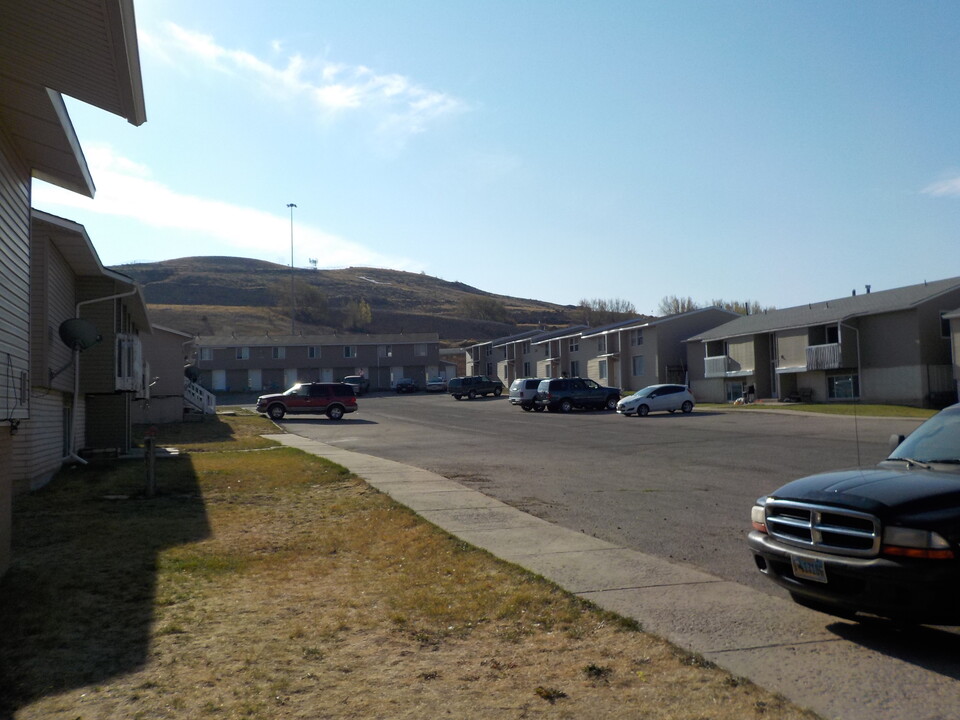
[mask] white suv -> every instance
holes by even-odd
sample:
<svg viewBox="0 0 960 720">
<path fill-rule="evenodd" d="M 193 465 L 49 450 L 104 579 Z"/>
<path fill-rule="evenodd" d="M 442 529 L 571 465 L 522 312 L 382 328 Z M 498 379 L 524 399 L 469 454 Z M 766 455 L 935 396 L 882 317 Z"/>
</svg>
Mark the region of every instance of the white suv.
<svg viewBox="0 0 960 720">
<path fill-rule="evenodd" d="M 523 410 L 528 411 L 534 410 L 543 412 L 544 406 L 535 402 L 539 385 L 543 378 L 518 378 L 511 383 L 509 390 L 509 400 L 511 404 L 520 406 Z"/>
<path fill-rule="evenodd" d="M 619 414 L 626 415 L 635 414 L 639 417 L 645 416 L 652 411 L 667 411 L 672 413 L 679 409 L 684 413 L 690 413 L 693 409 L 695 402 L 694 396 L 686 386 L 677 384 L 661 384 L 646 387 L 634 394 L 624 398 L 618 402 L 616 409 Z"/>
</svg>

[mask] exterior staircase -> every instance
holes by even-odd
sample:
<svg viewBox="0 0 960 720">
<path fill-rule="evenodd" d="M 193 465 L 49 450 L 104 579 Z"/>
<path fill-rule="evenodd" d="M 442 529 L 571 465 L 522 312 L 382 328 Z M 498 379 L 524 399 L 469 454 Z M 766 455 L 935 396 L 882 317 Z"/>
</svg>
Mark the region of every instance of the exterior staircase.
<svg viewBox="0 0 960 720">
<path fill-rule="evenodd" d="M 199 384 L 191 381 L 188 377 L 184 377 L 184 391 L 183 395 L 184 407 L 183 420 L 203 420 L 205 415 L 215 415 L 217 402 L 214 394 L 208 391 Z"/>
</svg>

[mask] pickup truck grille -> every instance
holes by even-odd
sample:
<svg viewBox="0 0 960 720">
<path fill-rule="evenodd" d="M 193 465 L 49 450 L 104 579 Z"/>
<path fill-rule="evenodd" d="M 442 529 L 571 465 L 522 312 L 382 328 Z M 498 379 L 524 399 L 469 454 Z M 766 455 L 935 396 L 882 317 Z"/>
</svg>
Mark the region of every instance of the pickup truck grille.
<svg viewBox="0 0 960 720">
<path fill-rule="evenodd" d="M 875 516 L 857 511 L 792 501 L 769 499 L 765 504 L 766 526 L 769 536 L 787 544 L 828 553 L 862 557 L 876 556 L 879 552 L 881 536 L 880 522 Z"/>
</svg>

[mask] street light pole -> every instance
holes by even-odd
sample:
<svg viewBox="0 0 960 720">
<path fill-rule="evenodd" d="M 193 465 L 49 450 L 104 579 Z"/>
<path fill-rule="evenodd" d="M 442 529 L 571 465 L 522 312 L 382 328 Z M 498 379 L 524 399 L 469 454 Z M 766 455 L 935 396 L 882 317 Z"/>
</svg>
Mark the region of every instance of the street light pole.
<svg viewBox="0 0 960 720">
<path fill-rule="evenodd" d="M 298 206 L 293 203 L 288 203 L 287 206 L 290 210 L 290 235 L 291 257 L 291 301 L 292 305 L 291 322 L 291 335 L 295 335 L 295 326 L 296 304 L 294 278 L 294 248 L 293 225 L 293 209 Z"/>
</svg>

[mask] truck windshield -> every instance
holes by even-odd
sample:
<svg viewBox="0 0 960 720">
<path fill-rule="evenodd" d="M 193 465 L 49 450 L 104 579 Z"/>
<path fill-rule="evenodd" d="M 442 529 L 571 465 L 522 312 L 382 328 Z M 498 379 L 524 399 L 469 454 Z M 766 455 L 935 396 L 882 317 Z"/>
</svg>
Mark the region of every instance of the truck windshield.
<svg viewBox="0 0 960 720">
<path fill-rule="evenodd" d="M 960 405 L 945 409 L 924 423 L 910 435 L 893 451 L 888 459 L 927 463 L 957 463 L 960 459 Z"/>
</svg>

